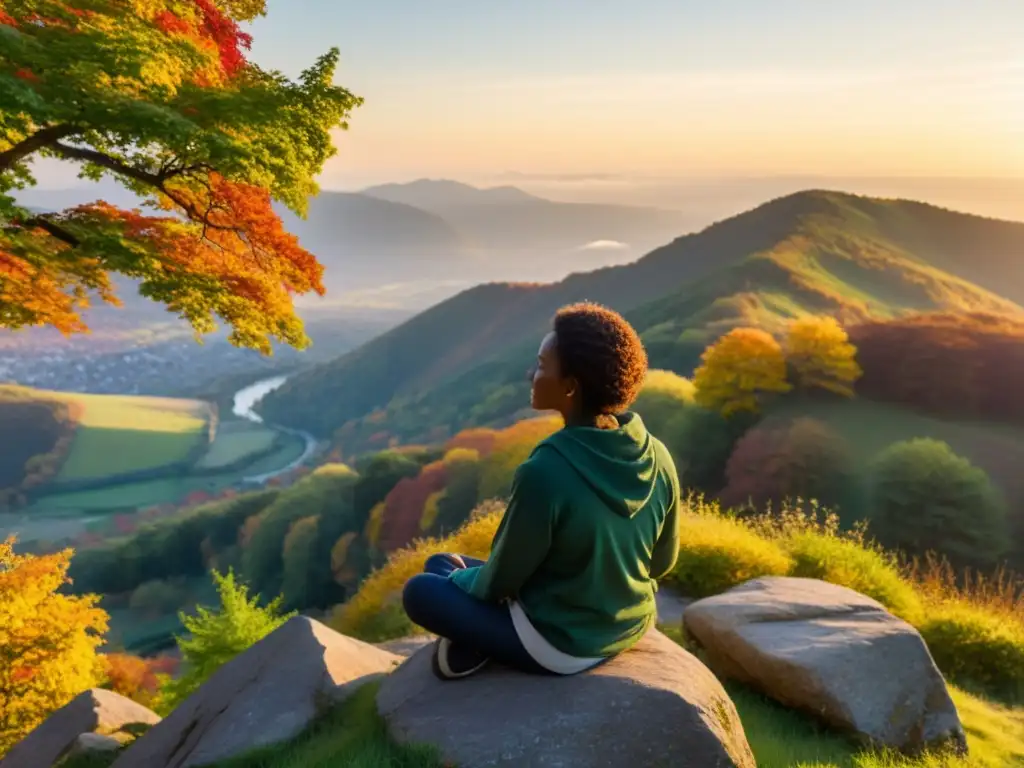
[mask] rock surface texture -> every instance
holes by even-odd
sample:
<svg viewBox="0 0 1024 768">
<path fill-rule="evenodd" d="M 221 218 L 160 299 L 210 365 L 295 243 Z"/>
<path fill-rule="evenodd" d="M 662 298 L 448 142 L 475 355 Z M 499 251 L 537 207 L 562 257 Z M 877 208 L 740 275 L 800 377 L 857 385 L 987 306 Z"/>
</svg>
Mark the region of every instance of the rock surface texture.
<svg viewBox="0 0 1024 768">
<path fill-rule="evenodd" d="M 812 579 L 769 577 L 750 581 L 723 594 L 695 602 L 684 611 L 684 628 L 702 647 L 705 660 L 719 676 L 744 682 L 786 706 L 809 713 L 832 727 L 855 734 L 870 744 L 916 753 L 931 746 L 950 746 L 965 754 L 967 739 L 944 681 L 919 633 L 910 625 L 887 612 L 878 602 L 847 588 Z"/>
<path fill-rule="evenodd" d="M 212 763 L 295 737 L 309 725 L 324 705 L 342 700 L 356 687 L 394 669 L 402 659 L 381 649 L 344 636 L 307 617 L 296 617 L 217 670 L 204 685 L 175 709 L 167 718 L 131 745 L 114 763 L 114 768 L 188 768 Z"/>
<path fill-rule="evenodd" d="M 693 656 L 653 629 L 636 647 L 600 667 L 573 677 L 530 676 L 493 666 L 459 682 L 440 682 L 431 671 L 431 647 L 417 652 L 383 682 L 377 696 L 377 707 L 397 742 L 435 745 L 446 761 L 463 768 L 499 765 L 566 768 L 635 766 L 677 768 L 754 768 L 755 762 L 734 705 L 714 675 Z"/>
<path fill-rule="evenodd" d="M 81 694 L 49 717 L 9 751 L 0 762 L 1 768 L 48 768 L 80 746 L 76 746 L 83 734 L 97 734 L 114 737 L 124 729 L 139 725 L 149 726 L 160 722 L 160 717 L 148 709 L 118 694 L 102 689 L 92 689 Z"/>
</svg>

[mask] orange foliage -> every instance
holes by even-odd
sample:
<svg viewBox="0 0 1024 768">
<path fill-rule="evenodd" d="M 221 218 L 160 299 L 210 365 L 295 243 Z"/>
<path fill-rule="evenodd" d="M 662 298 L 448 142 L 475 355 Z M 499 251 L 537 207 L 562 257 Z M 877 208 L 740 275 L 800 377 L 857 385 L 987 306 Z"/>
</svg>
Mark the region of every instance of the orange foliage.
<svg viewBox="0 0 1024 768">
<path fill-rule="evenodd" d="M 516 468 L 526 459 L 538 443 L 555 432 L 563 426 L 562 417 L 557 416 L 542 416 L 520 421 L 500 431 L 489 456 L 485 459 L 480 485 L 480 499 L 502 496 L 508 492 Z"/>
<path fill-rule="evenodd" d="M 33 264 L 13 254 L 0 250 L 0 305 L 23 306 L 42 323 L 48 324 L 65 333 L 81 332 L 87 329 L 78 314 L 78 310 L 88 307 L 89 303 L 85 294 L 66 293 L 59 265 L 53 263 Z M 109 282 L 101 286 L 101 294 L 112 300 Z"/>
<path fill-rule="evenodd" d="M 443 489 L 447 481 L 447 468 L 442 460 L 424 466 L 417 477 L 401 479 L 384 500 L 385 506 L 377 543 L 380 550 L 388 552 L 407 546 L 420 534 L 420 522 L 427 499 L 433 494 Z"/>
<path fill-rule="evenodd" d="M 448 441 L 445 446 L 446 452 L 456 448 L 464 448 L 476 450 L 481 457 L 485 457 L 491 453 L 499 439 L 499 433 L 493 429 L 483 428 L 472 428 L 461 431 Z"/>
<path fill-rule="evenodd" d="M 167 656 L 145 659 L 126 653 L 111 653 L 104 656 L 107 680 L 104 687 L 150 708 L 155 702 L 159 694 L 161 675 L 173 675 L 179 663 L 175 658 Z"/>
</svg>

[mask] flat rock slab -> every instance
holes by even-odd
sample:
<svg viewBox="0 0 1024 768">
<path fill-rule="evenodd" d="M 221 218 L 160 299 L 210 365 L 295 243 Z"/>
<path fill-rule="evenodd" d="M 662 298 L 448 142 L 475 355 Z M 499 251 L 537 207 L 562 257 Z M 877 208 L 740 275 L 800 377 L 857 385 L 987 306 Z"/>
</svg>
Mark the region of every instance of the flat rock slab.
<svg viewBox="0 0 1024 768">
<path fill-rule="evenodd" d="M 206 765 L 295 737 L 310 724 L 323 707 L 343 699 L 355 688 L 394 669 L 402 658 L 340 634 L 307 617 L 295 617 L 220 668 L 191 696 L 183 702 L 164 720 L 131 745 L 114 763 L 114 768 L 188 768 Z"/>
<path fill-rule="evenodd" d="M 375 644 L 376 647 L 404 658 L 409 657 L 426 646 L 433 644 L 437 640 L 436 636 L 430 635 L 417 635 L 410 637 L 396 639 Z"/>
<path fill-rule="evenodd" d="M 0 762 L 1 768 L 48 768 L 68 754 L 74 747 L 82 734 L 92 734 L 111 735 L 133 725 L 152 725 L 160 722 L 160 717 L 145 707 L 114 692 L 102 689 L 92 689 L 81 694 L 55 712 L 9 751 Z"/>
<path fill-rule="evenodd" d="M 630 766 L 678 768 L 754 768 L 755 762 L 734 705 L 714 675 L 693 656 L 653 629 L 636 647 L 600 667 L 572 677 L 532 676 L 492 666 L 464 680 L 441 682 L 431 672 L 431 648 L 421 649 L 381 684 L 376 705 L 397 742 L 435 745 L 445 760 L 462 768 L 500 765 L 563 768 L 596 768 Z"/>
<path fill-rule="evenodd" d="M 912 626 L 887 612 L 880 603 L 852 590 L 814 579 L 767 577 L 745 583 L 721 595 L 697 601 L 684 611 L 684 627 L 701 644 L 707 663 L 720 676 L 743 682 L 785 705 L 805 712 L 835 728 L 858 736 L 867 743 L 915 753 L 932 746 L 951 745 L 963 754 L 967 748 L 963 728 L 942 676 L 919 633 Z"/>
</svg>

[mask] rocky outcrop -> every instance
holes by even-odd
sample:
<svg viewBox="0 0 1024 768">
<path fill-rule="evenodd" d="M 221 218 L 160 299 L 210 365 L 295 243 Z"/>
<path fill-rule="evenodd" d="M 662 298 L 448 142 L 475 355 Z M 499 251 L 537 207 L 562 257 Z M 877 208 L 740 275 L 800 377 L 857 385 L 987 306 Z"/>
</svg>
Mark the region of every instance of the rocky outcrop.
<svg viewBox="0 0 1024 768">
<path fill-rule="evenodd" d="M 81 694 L 49 717 L 9 751 L 0 762 L 0 768 L 48 768 L 69 754 L 83 734 L 97 734 L 110 737 L 120 742 L 131 738 L 130 733 L 140 726 L 150 726 L 159 722 L 160 717 L 148 709 L 116 693 L 101 689 L 92 689 Z"/>
<path fill-rule="evenodd" d="M 375 646 L 381 649 L 405 658 L 409 657 L 426 646 L 433 644 L 437 640 L 436 636 L 425 634 L 423 635 L 417 635 L 376 643 Z"/>
<path fill-rule="evenodd" d="M 910 625 L 887 612 L 878 602 L 847 588 L 812 579 L 769 577 L 750 581 L 723 594 L 695 602 L 684 611 L 684 628 L 702 647 L 705 660 L 718 675 L 746 683 L 788 707 L 804 711 L 835 728 L 855 734 L 871 744 L 916 753 L 929 746 L 951 745 L 960 752 L 967 751 L 964 731 L 944 681 L 919 633 Z"/>
<path fill-rule="evenodd" d="M 298 736 L 324 707 L 340 701 L 358 686 L 392 670 L 402 660 L 398 656 L 337 633 L 308 617 L 296 617 L 217 670 L 203 686 L 174 710 L 166 719 L 135 742 L 114 762 L 114 768 L 187 768 L 209 764 Z"/>
<path fill-rule="evenodd" d="M 531 676 L 494 667 L 457 682 L 440 682 L 431 671 L 431 647 L 419 651 L 382 682 L 376 704 L 393 737 L 401 743 L 434 744 L 446 761 L 462 768 L 499 765 L 581 767 L 666 765 L 675 768 L 754 768 L 755 762 L 734 705 L 714 675 L 693 656 L 653 629 L 636 647 L 600 667 L 573 677 Z"/>
<path fill-rule="evenodd" d="M 124 734 L 113 736 L 96 733 L 84 733 L 79 735 L 67 752 L 67 759 L 88 755 L 98 755 L 116 752 L 122 748 L 125 744 L 130 742 L 131 738 Z"/>
</svg>

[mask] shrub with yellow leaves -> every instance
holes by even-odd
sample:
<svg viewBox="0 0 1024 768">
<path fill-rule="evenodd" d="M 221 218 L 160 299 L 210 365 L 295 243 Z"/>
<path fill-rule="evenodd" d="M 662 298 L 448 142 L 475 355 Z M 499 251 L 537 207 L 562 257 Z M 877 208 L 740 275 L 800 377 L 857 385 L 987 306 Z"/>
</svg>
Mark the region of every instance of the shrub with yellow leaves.
<svg viewBox="0 0 1024 768">
<path fill-rule="evenodd" d="M 97 607 L 98 596 L 73 596 L 58 594 L 57 590 L 67 582 L 67 572 L 72 555 L 71 549 L 45 556 L 19 555 L 14 552 L 15 538 L 0 543 L 0 756 L 57 709 L 85 690 L 99 685 L 105 674 L 105 666 L 96 651 L 108 626 L 108 615 Z"/>
</svg>

